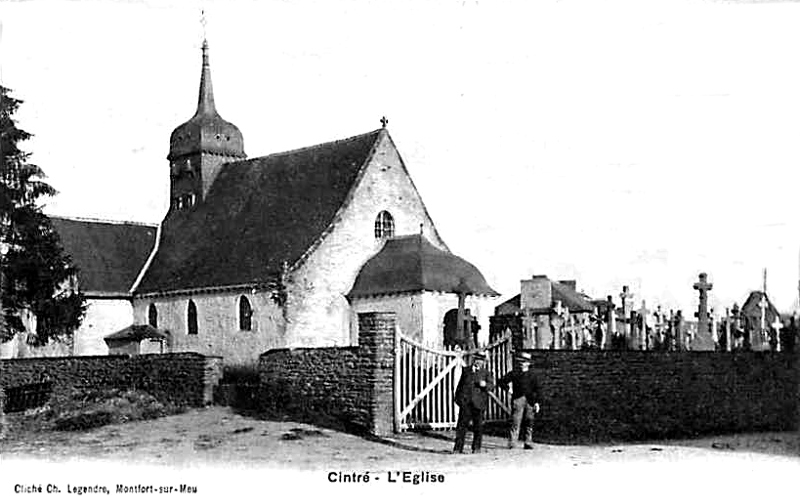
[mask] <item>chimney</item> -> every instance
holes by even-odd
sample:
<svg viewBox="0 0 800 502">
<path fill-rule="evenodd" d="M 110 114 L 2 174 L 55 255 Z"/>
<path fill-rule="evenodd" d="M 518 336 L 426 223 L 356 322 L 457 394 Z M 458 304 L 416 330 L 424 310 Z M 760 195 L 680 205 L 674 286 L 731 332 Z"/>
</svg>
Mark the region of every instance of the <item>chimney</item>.
<svg viewBox="0 0 800 502">
<path fill-rule="evenodd" d="M 544 275 L 534 275 L 530 280 L 521 280 L 521 287 L 520 306 L 523 311 L 527 309 L 547 309 L 551 307 L 552 303 L 552 292 L 550 280 Z"/>
</svg>

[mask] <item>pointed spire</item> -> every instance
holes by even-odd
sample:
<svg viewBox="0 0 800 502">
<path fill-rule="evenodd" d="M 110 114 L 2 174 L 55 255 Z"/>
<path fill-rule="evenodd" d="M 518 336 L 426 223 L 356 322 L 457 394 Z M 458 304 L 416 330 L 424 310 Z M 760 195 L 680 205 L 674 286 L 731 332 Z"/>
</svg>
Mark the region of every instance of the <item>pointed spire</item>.
<svg viewBox="0 0 800 502">
<path fill-rule="evenodd" d="M 216 114 L 211 77 L 208 50 L 208 44 L 205 38 L 202 45 L 202 67 L 197 110 L 196 115 L 204 114 L 209 115 Z"/>
</svg>

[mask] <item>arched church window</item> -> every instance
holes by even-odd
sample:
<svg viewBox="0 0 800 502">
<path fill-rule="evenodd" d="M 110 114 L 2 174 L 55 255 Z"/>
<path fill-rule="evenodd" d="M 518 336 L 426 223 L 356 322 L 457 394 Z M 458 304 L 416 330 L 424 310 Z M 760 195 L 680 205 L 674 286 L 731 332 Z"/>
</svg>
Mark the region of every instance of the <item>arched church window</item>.
<svg viewBox="0 0 800 502">
<path fill-rule="evenodd" d="M 189 300 L 187 312 L 187 320 L 188 334 L 193 335 L 198 334 L 197 309 L 195 304 L 193 300 Z"/>
<path fill-rule="evenodd" d="M 148 324 L 154 328 L 158 328 L 158 318 L 157 309 L 154 304 L 150 304 L 148 310 Z"/>
<path fill-rule="evenodd" d="M 394 236 L 394 220 L 392 216 L 389 212 L 384 210 L 377 215 L 375 222 L 374 232 L 377 239 L 387 239 Z"/>
<path fill-rule="evenodd" d="M 239 329 L 243 331 L 250 331 L 252 328 L 252 319 L 253 311 L 250 303 L 246 296 L 241 296 L 239 300 Z"/>
</svg>

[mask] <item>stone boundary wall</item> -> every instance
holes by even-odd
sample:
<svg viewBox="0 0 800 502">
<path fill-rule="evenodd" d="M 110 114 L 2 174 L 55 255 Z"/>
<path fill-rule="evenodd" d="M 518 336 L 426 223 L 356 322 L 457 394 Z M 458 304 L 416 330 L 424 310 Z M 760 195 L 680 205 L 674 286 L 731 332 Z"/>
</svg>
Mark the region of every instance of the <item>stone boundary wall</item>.
<svg viewBox="0 0 800 502">
<path fill-rule="evenodd" d="M 395 330 L 395 315 L 390 313 L 365 313 L 358 315 L 359 333 L 357 347 L 342 347 L 274 349 L 260 355 L 259 368 L 261 384 L 259 407 L 264 410 L 287 414 L 301 420 L 320 421 L 333 420 L 348 428 L 379 436 L 393 433 L 393 385 Z"/>
<path fill-rule="evenodd" d="M 710 352 L 638 352 L 525 350 L 533 355 L 532 367 L 539 376 L 543 394 L 542 410 L 535 419 L 534 436 L 544 440 L 577 441 L 638 440 L 737 432 L 798 429 L 798 401 L 800 386 L 797 355 L 789 353 L 745 352 L 732 353 Z"/>
<path fill-rule="evenodd" d="M 222 359 L 194 353 L 174 353 L 136 356 L 98 356 L 10 359 L 0 360 L 0 388 L 10 389 L 21 385 L 53 381 L 53 393 L 65 397 L 75 392 L 107 387 L 142 390 L 151 394 L 162 401 L 193 406 L 202 406 L 213 402 L 213 390 L 222 375 Z"/>
</svg>

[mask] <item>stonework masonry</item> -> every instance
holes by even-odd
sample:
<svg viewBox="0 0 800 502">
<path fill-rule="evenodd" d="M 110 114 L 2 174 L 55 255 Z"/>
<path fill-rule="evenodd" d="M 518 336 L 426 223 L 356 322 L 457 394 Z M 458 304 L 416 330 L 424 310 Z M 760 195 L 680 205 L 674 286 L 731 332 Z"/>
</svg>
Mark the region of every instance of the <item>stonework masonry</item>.
<svg viewBox="0 0 800 502">
<path fill-rule="evenodd" d="M 539 375 L 543 393 L 542 412 L 536 417 L 534 435 L 541 440 L 574 441 L 640 440 L 698 435 L 771 430 L 798 430 L 799 369 L 797 354 L 752 352 L 728 353 L 712 352 L 570 351 L 531 350 L 533 368 Z"/>
<path fill-rule="evenodd" d="M 149 304 L 154 304 L 158 312 L 158 329 L 168 333 L 170 340 L 170 350 L 175 352 L 186 351 L 198 352 L 203 354 L 223 357 L 226 365 L 244 365 L 257 363 L 259 354 L 271 348 L 283 346 L 284 321 L 282 309 L 273 301 L 268 291 L 260 291 L 254 294 L 249 289 L 236 292 L 212 293 L 149 298 L 138 298 L 133 301 L 136 324 L 147 324 Z M 239 300 L 242 295 L 246 296 L 253 309 L 252 327 L 250 331 L 239 330 Z M 195 336 L 188 334 L 187 313 L 190 298 L 197 307 L 198 332 Z"/>
<path fill-rule="evenodd" d="M 359 347 L 331 347 L 270 350 L 261 356 L 259 367 L 261 386 L 259 405 L 262 409 L 287 413 L 302 420 L 315 421 L 334 420 L 346 427 L 380 436 L 387 435 L 393 432 L 393 384 L 395 329 L 395 315 L 391 313 L 361 313 L 359 317 Z"/>
<path fill-rule="evenodd" d="M 287 285 L 288 302 L 287 307 L 286 344 L 291 347 L 334 346 L 349 345 L 351 341 L 350 328 L 350 306 L 345 296 L 351 289 L 357 275 L 364 263 L 381 249 L 382 242 L 374 237 L 374 221 L 380 211 L 387 210 L 393 215 L 396 235 L 419 234 L 421 223 L 424 236 L 438 247 L 445 248 L 426 212 L 421 198 L 404 168 L 398 153 L 388 136 L 383 135 L 362 177 L 353 190 L 351 202 L 345 204 L 331 232 L 324 237 L 319 245 L 296 270 L 289 274 Z"/>
<path fill-rule="evenodd" d="M 125 356 L 99 356 L 14 359 L 0 360 L 0 388 L 6 391 L 15 387 L 32 383 L 53 382 L 53 394 L 66 397 L 74 392 L 105 388 L 135 389 L 144 391 L 163 401 L 194 406 L 201 406 L 213 403 L 213 391 L 222 375 L 222 359 L 215 357 L 208 357 L 194 353 L 174 353 L 170 354 L 131 357 Z"/>
</svg>

